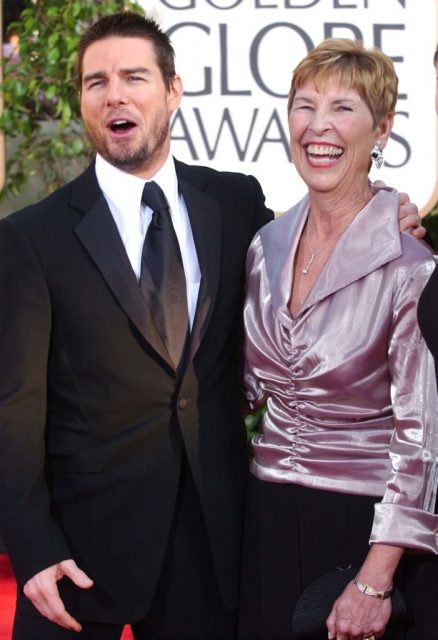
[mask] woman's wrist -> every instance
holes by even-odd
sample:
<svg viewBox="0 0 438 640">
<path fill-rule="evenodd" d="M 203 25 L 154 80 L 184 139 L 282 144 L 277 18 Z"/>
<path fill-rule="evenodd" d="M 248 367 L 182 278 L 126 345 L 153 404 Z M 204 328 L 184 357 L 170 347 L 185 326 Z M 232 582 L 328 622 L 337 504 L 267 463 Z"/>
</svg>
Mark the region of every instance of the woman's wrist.
<svg viewBox="0 0 438 640">
<path fill-rule="evenodd" d="M 369 585 L 374 590 L 378 592 L 383 592 L 390 591 L 392 587 L 394 573 L 403 554 L 404 549 L 400 547 L 378 543 L 374 543 L 371 547 L 364 562 L 357 575 L 358 580 L 365 585 Z"/>
<path fill-rule="evenodd" d="M 363 594 L 381 599 L 387 599 L 392 593 L 393 588 L 392 586 L 388 589 L 384 590 L 380 590 L 376 589 L 370 585 L 361 581 L 357 574 L 353 581 L 356 586 L 359 590 Z"/>
</svg>

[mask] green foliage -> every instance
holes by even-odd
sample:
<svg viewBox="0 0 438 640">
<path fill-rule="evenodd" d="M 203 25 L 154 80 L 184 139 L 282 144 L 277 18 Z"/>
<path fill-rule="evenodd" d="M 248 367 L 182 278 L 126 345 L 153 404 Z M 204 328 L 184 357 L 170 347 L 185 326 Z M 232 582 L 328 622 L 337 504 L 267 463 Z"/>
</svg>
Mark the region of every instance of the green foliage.
<svg viewBox="0 0 438 640">
<path fill-rule="evenodd" d="M 260 425 L 261 419 L 266 412 L 267 408 L 265 405 L 253 413 L 249 414 L 245 416 L 245 422 L 247 438 L 247 442 L 249 447 L 253 438 L 256 434 L 260 432 Z"/>
<path fill-rule="evenodd" d="M 8 195 L 18 195 L 31 176 L 38 172 L 46 193 L 53 191 L 86 166 L 92 156 L 92 149 L 81 122 L 77 79 L 76 74 L 77 46 L 81 33 L 99 17 L 127 8 L 143 12 L 143 8 L 132 0 L 106 0 L 102 1 L 82 0 L 31 0 L 23 11 L 18 22 L 11 24 L 9 28 L 15 30 L 19 38 L 20 61 L 3 60 L 3 82 L 1 86 L 3 94 L 4 108 L 0 118 L 0 127 L 8 138 L 16 138 L 14 153 L 8 158 L 6 182 L 1 197 Z"/>
</svg>

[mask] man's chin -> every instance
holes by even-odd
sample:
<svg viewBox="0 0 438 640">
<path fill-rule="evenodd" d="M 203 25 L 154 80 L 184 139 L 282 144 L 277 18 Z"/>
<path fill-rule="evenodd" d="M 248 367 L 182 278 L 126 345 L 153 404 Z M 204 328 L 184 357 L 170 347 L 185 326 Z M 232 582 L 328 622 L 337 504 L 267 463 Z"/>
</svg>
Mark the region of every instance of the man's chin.
<svg viewBox="0 0 438 640">
<path fill-rule="evenodd" d="M 120 152 L 120 150 L 117 152 L 107 149 L 98 151 L 105 160 L 120 170 L 131 173 L 132 172 L 140 170 L 148 161 L 148 157 L 149 155 L 147 149 L 142 149 L 135 152 Z"/>
</svg>

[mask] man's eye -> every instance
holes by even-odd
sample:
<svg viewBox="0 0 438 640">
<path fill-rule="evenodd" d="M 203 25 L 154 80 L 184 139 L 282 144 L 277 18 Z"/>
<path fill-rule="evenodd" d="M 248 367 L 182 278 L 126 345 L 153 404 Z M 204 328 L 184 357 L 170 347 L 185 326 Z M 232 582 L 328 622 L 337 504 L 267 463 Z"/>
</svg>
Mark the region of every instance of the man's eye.
<svg viewBox="0 0 438 640">
<path fill-rule="evenodd" d="M 88 86 L 88 89 L 90 89 L 101 86 L 103 84 L 103 80 L 97 80 L 90 82 Z"/>
</svg>

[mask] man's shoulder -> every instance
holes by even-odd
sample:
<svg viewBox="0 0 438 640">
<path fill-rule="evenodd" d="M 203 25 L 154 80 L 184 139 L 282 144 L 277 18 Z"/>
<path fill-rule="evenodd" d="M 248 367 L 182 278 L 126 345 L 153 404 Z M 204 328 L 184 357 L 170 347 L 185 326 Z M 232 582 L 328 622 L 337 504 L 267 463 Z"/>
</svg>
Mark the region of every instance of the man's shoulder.
<svg viewBox="0 0 438 640">
<path fill-rule="evenodd" d="M 175 159 L 177 174 L 180 179 L 186 180 L 192 183 L 201 185 L 206 183 L 214 185 L 219 185 L 223 186 L 224 184 L 231 185 L 259 184 L 257 179 L 254 176 L 234 171 L 226 171 L 213 168 L 208 166 L 202 165 L 187 164 L 179 160 Z"/>
<path fill-rule="evenodd" d="M 49 212 L 62 201 L 68 201 L 71 182 L 65 185 L 36 202 L 29 204 L 22 208 L 10 213 L 6 218 L 12 221 L 15 220 L 24 220 L 40 214 L 45 211 Z"/>
<path fill-rule="evenodd" d="M 21 224 L 30 223 L 33 221 L 39 221 L 45 218 L 60 217 L 60 213 L 71 208 L 72 194 L 75 192 L 79 194 L 84 193 L 85 186 L 92 183 L 94 172 L 93 166 L 91 166 L 78 176 L 55 191 L 36 202 L 26 206 L 9 214 L 5 219 L 12 223 Z"/>
</svg>

